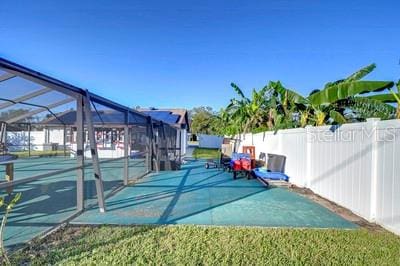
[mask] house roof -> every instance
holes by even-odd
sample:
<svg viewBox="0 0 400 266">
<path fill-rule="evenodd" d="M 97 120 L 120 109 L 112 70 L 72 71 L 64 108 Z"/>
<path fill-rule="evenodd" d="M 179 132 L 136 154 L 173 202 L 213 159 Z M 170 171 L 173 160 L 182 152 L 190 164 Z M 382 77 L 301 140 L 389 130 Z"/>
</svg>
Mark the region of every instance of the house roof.
<svg viewBox="0 0 400 266">
<path fill-rule="evenodd" d="M 173 125 L 181 127 L 179 128 L 184 128 L 188 130 L 189 130 L 189 125 L 188 112 L 186 109 L 176 108 L 140 108 L 136 110 L 139 111 L 147 115 L 149 115 L 153 118 L 164 122 Z"/>
</svg>

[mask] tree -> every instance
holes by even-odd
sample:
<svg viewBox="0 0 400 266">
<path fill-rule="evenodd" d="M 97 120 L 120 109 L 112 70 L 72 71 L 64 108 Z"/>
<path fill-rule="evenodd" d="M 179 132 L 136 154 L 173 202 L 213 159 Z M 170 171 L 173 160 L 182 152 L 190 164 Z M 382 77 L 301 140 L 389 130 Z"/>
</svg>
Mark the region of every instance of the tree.
<svg viewBox="0 0 400 266">
<path fill-rule="evenodd" d="M 202 106 L 200 107 L 196 107 L 189 111 L 189 115 L 191 122 L 191 132 L 195 134 L 203 133 L 204 134 L 215 134 L 217 133 L 215 129 L 216 125 L 215 121 L 216 119 L 216 115 L 213 111 L 211 107 L 206 107 Z"/>
</svg>

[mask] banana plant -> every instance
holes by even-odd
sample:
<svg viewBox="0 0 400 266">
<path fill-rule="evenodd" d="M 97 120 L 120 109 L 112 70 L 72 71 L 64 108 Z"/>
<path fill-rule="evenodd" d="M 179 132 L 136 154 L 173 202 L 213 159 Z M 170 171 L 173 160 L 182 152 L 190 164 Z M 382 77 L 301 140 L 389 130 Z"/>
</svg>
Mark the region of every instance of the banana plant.
<svg viewBox="0 0 400 266">
<path fill-rule="evenodd" d="M 395 111 L 397 120 L 398 119 L 400 119 L 400 80 L 396 83 L 397 93 L 394 89 L 390 88 L 389 91 L 391 93 L 385 94 L 379 94 L 367 97 L 369 98 L 369 99 L 385 103 L 396 103 L 397 105 L 396 111 Z M 387 105 L 390 106 L 392 105 Z"/>
<path fill-rule="evenodd" d="M 306 109 L 307 99 L 301 95 L 292 90 L 286 88 L 282 85 L 280 81 L 273 82 L 271 81 L 268 85 L 270 93 L 270 101 L 269 124 L 269 128 L 274 130 L 279 129 L 284 127 L 287 128 L 296 127 L 298 123 L 295 118 L 299 113 L 300 110 Z"/>
<path fill-rule="evenodd" d="M 376 64 L 370 64 L 343 79 L 327 83 L 322 90 L 314 90 L 306 98 L 292 90 L 286 88 L 278 81 L 269 83 L 259 91 L 253 90 L 250 98 L 247 98 L 241 89 L 234 83 L 230 84 L 237 95 L 231 101 L 220 118 L 219 124 L 225 127 L 225 131 L 233 134 L 250 132 L 265 128 L 273 130 L 311 125 L 319 126 L 329 124 L 342 124 L 352 121 L 362 121 L 369 117 L 379 117 L 383 119 L 389 119 L 395 117 L 400 118 L 400 81 L 396 84 L 397 92 L 392 89 L 395 84 L 391 81 L 369 81 L 361 80 L 376 68 Z M 390 92 L 386 94 L 377 94 L 386 90 Z M 397 103 L 397 109 L 392 105 L 387 103 Z"/>
<path fill-rule="evenodd" d="M 361 69 L 344 79 L 332 82 L 326 84 L 323 90 L 316 91 L 308 97 L 309 104 L 315 108 L 320 109 L 320 106 L 328 106 L 329 113 L 325 115 L 325 118 L 340 124 L 347 122 L 345 115 L 346 110 L 359 118 L 367 118 L 366 115 L 378 116 L 382 118 L 389 118 L 393 112 L 392 108 L 386 104 L 375 99 L 375 101 L 368 97 L 363 97 L 362 94 L 380 92 L 386 90 L 390 90 L 394 84 L 392 81 L 362 81 L 360 80 L 373 71 L 377 65 L 371 64 Z M 322 122 L 322 114 L 319 112 L 315 112 L 318 116 L 316 125 Z M 371 109 L 370 106 L 380 110 L 378 113 L 366 112 Z"/>
<path fill-rule="evenodd" d="M 242 90 L 235 84 L 231 82 L 231 85 L 237 94 L 238 98 L 231 99 L 231 103 L 228 105 L 227 109 L 231 114 L 231 118 L 237 129 L 241 132 L 251 132 L 255 128 L 262 126 L 266 124 L 267 110 L 267 100 L 266 94 L 268 90 L 267 86 L 258 91 L 257 92 L 254 88 L 252 92 L 251 98 L 247 98 L 244 94 Z"/>
</svg>

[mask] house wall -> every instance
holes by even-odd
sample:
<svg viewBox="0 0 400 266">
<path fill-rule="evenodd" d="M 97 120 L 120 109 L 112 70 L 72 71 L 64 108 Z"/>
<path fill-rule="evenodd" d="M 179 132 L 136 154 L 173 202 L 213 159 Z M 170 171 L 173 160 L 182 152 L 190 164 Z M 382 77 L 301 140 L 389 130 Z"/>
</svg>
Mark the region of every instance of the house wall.
<svg viewBox="0 0 400 266">
<path fill-rule="evenodd" d="M 242 135 L 239 147 L 240 152 L 242 146 L 252 145 L 256 146 L 256 156 L 261 152 L 280 154 L 287 156 L 285 173 L 290 177 L 290 182 L 298 186 L 308 188 L 317 194 L 351 210 L 358 215 L 370 221 L 375 222 L 396 233 L 400 234 L 400 120 L 390 120 L 386 121 L 374 121 L 362 123 L 346 124 L 335 129 L 329 126 L 282 130 L 275 132 L 267 132 Z"/>
<path fill-rule="evenodd" d="M 64 129 L 49 129 L 48 131 L 49 141 L 47 142 L 52 143 L 58 143 L 59 145 L 63 145 L 64 139 Z"/>
<path fill-rule="evenodd" d="M 51 146 L 45 145 L 51 143 L 58 143 L 59 145 L 63 145 L 63 140 L 64 136 L 63 129 L 59 130 L 60 129 L 48 129 L 50 130 L 32 131 L 30 133 L 30 139 L 31 149 L 37 151 L 42 151 Z M 28 150 L 29 136 L 28 131 L 20 131 L 14 132 L 10 131 L 12 132 L 7 132 L 7 142 L 13 145 L 9 147 L 10 151 L 19 151 Z"/>
</svg>

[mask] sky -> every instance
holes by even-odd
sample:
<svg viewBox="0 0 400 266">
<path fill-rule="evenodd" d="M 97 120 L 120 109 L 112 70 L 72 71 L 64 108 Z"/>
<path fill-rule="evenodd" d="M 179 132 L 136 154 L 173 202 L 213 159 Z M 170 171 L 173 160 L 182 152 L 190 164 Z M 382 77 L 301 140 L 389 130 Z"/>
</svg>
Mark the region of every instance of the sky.
<svg viewBox="0 0 400 266">
<path fill-rule="evenodd" d="M 14 1 L 0 1 L 0 56 L 116 101 L 127 106 L 156 107 L 181 107 L 210 106 L 217 110 L 226 105 L 235 94 L 229 83 L 234 82 L 248 95 L 253 88 L 260 89 L 271 80 L 279 80 L 287 87 L 306 95 L 314 89 L 322 88 L 325 83 L 345 77 L 360 68 L 371 63 L 377 63 L 377 68 L 368 78 L 378 80 L 396 80 L 400 78 L 400 1 L 363 1 L 287 0 L 265 1 L 151 1 L 71 0 L 67 1 L 41 0 Z"/>
</svg>

